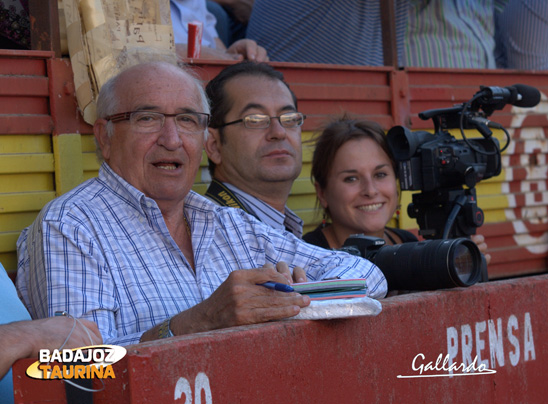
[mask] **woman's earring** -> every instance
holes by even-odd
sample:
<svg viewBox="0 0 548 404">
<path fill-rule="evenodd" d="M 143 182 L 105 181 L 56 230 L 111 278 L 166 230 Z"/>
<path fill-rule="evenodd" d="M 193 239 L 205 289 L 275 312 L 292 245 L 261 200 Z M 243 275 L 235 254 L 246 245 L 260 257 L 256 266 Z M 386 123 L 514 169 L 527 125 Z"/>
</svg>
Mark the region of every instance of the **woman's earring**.
<svg viewBox="0 0 548 404">
<path fill-rule="evenodd" d="M 327 215 L 324 211 L 321 224 L 321 228 L 325 228 L 326 226 L 326 221 Z"/>
</svg>

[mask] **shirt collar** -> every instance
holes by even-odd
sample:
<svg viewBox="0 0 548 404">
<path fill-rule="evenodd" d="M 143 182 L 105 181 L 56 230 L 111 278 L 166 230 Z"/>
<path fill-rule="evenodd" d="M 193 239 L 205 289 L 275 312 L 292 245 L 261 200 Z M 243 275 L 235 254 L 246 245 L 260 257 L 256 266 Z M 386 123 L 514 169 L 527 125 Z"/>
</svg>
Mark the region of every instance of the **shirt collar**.
<svg viewBox="0 0 548 404">
<path fill-rule="evenodd" d="M 299 238 L 302 238 L 303 220 L 295 214 L 292 210 L 285 206 L 285 213 L 280 212 L 265 202 L 239 189 L 233 185 L 225 182 L 222 183 L 232 191 L 245 206 L 246 209 L 264 223 L 276 229 L 289 231 Z"/>
</svg>

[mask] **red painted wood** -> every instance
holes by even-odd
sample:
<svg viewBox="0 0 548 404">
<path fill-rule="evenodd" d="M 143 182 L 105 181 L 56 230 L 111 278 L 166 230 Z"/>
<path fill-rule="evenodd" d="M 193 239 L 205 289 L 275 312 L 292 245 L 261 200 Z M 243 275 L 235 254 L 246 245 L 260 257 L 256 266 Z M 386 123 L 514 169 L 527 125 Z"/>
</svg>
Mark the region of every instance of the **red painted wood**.
<svg viewBox="0 0 548 404">
<path fill-rule="evenodd" d="M 3 76 L 0 80 L 0 96 L 7 96 L 5 97 L 14 96 L 48 96 L 48 77 L 24 76 Z"/>
<path fill-rule="evenodd" d="M 50 93 L 51 91 L 50 103 L 51 115 L 53 120 L 54 126 L 53 134 L 56 135 L 68 133 L 93 134 L 93 127 L 85 122 L 79 110 L 76 98 L 72 68 L 67 59 L 51 59 L 48 63 L 48 67 L 51 71 L 50 76 Z"/>
<path fill-rule="evenodd" d="M 548 324 L 545 320 L 545 297 L 548 292 L 548 275 L 479 284 L 468 288 L 400 295 L 382 300 L 383 310 L 378 316 L 318 321 L 284 321 L 245 327 L 239 327 L 132 346 L 126 359 L 115 366 L 116 379 L 107 380 L 105 391 L 94 396 L 94 403 L 173 403 L 177 384 L 183 377 L 194 392 L 196 376 L 206 378 L 211 394 L 211 403 L 272 403 L 289 402 L 312 403 L 453 403 L 484 402 L 501 404 L 518 403 L 545 403 L 548 387 L 544 380 L 548 354 Z M 470 360 L 487 360 L 488 368 L 496 370 L 496 374 L 486 375 L 400 379 L 398 375 L 419 375 L 412 365 L 417 355 L 424 354 L 424 361 L 419 357 L 416 365 L 425 364 L 449 353 L 456 341 L 458 347 L 452 348 L 455 364 L 464 363 L 469 348 Z M 30 403 L 48 399 L 59 400 L 62 392 L 54 386 L 58 382 L 37 382 L 22 375 L 29 361 L 17 363 L 15 381 L 20 403 Z M 489 324 L 491 320 L 495 334 L 490 342 Z M 424 374 L 447 374 L 447 371 L 429 371 Z M 518 361 L 511 361 L 517 354 L 519 348 Z M 203 392 L 201 403 L 207 402 Z M 498 338 L 501 344 L 497 354 Z M 183 395 L 179 402 L 186 402 Z"/>
<path fill-rule="evenodd" d="M 2 134 L 40 134 L 51 133 L 53 128 L 53 123 L 51 117 L 48 115 L 32 115 L 28 116 L 24 115 L 4 115 L 0 114 L 0 126 Z"/>
</svg>

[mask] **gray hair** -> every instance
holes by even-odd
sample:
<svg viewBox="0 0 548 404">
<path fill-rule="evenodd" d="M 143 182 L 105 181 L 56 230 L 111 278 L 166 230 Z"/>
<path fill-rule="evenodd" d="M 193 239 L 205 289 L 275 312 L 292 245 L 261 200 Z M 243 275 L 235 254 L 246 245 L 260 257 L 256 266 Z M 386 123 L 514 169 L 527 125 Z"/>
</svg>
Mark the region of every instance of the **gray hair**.
<svg viewBox="0 0 548 404">
<path fill-rule="evenodd" d="M 117 89 L 120 78 L 126 71 L 140 65 L 163 66 L 178 69 L 193 82 L 199 94 L 201 105 L 203 112 L 210 114 L 210 105 L 202 82 L 193 71 L 181 64 L 168 61 L 156 61 L 152 62 L 143 62 L 126 68 L 112 77 L 101 87 L 96 103 L 96 113 L 97 119 L 104 119 L 109 116 L 123 111 L 119 111 L 120 102 L 118 89 Z M 110 137 L 114 134 L 114 124 L 109 120 L 106 125 L 107 136 Z M 102 151 L 96 139 L 95 138 L 96 148 L 96 154 L 99 162 L 103 161 Z M 204 132 L 204 141 L 208 139 L 209 134 L 207 126 Z"/>
</svg>

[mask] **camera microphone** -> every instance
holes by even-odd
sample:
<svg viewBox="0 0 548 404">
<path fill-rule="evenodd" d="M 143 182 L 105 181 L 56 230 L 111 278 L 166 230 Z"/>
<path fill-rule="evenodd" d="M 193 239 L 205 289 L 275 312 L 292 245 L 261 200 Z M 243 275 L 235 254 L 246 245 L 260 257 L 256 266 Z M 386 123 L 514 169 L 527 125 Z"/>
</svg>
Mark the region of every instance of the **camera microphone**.
<svg viewBox="0 0 548 404">
<path fill-rule="evenodd" d="M 492 87 L 480 86 L 481 90 L 473 97 L 481 104 L 509 104 L 524 108 L 535 107 L 540 101 L 541 95 L 538 89 L 524 84 L 515 84 L 508 87 L 502 87 L 490 86 Z"/>
</svg>

